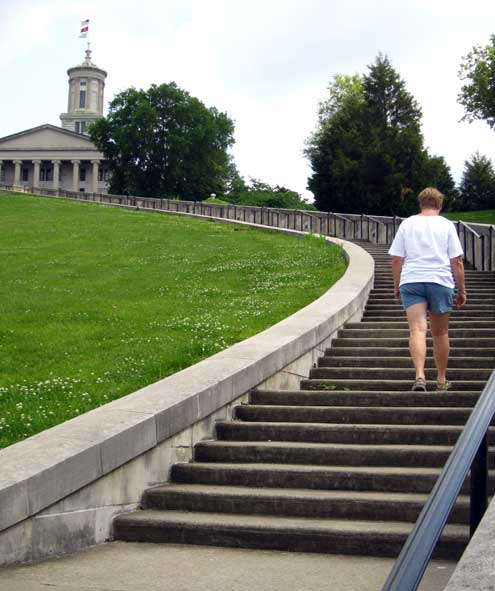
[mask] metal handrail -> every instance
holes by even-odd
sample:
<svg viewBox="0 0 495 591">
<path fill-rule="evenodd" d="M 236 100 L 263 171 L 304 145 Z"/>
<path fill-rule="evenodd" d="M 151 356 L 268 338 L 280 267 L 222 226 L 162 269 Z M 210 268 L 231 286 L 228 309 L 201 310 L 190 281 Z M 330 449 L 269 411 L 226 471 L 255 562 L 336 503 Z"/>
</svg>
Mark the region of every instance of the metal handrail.
<svg viewBox="0 0 495 591">
<path fill-rule="evenodd" d="M 461 220 L 459 220 L 458 223 L 462 226 L 466 228 L 471 232 L 478 238 L 481 238 L 480 234 L 479 234 L 465 222 Z"/>
<path fill-rule="evenodd" d="M 372 221 L 373 221 L 380 224 L 384 226 L 388 225 L 387 224 L 381 220 L 371 215 L 365 214 L 364 213 L 365 217 L 366 217 Z"/>
<path fill-rule="evenodd" d="M 470 531 L 472 536 L 483 515 L 488 503 L 488 439 L 487 435 L 490 424 L 495 414 L 495 371 L 493 371 L 442 471 L 418 519 L 384 585 L 381 591 L 416 591 L 450 513 L 468 473 L 471 467 L 471 516 Z"/>
</svg>

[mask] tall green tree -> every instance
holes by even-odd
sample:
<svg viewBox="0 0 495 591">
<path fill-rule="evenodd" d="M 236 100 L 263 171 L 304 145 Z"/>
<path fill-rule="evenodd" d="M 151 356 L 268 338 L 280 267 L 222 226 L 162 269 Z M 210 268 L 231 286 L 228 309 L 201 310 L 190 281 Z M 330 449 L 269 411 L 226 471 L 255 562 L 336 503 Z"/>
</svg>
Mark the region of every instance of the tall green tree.
<svg viewBox="0 0 495 591">
<path fill-rule="evenodd" d="M 465 81 L 458 96 L 458 100 L 465 110 L 464 120 L 471 122 L 475 120 L 485 120 L 491 128 L 495 128 L 495 35 L 491 35 L 489 42 L 486 46 L 476 45 L 463 59 L 459 73 L 461 80 Z"/>
<path fill-rule="evenodd" d="M 320 103 L 317 128 L 307 140 L 305 154 L 310 162 L 313 172 L 308 181 L 308 187 L 314 194 L 316 207 L 323 211 L 360 212 L 365 211 L 364 194 L 361 170 L 364 148 L 363 114 L 365 105 L 362 78 L 356 75 L 352 76 L 336 75 L 328 88 L 329 94 L 328 98 Z"/>
<path fill-rule="evenodd" d="M 305 153 L 310 161 L 313 173 L 308 181 L 308 188 L 314 193 L 316 206 L 321 210 L 358 213 L 407 215 L 417 210 L 415 196 L 424 186 L 433 185 L 449 192 L 455 191 L 455 184 L 443 158 L 430 156 L 425 148 L 421 131 L 421 109 L 411 94 L 407 91 L 405 83 L 386 57 L 380 54 L 364 76 L 336 76 L 329 88 L 329 98 L 320 104 L 318 126 L 308 140 Z"/>
<path fill-rule="evenodd" d="M 421 109 L 411 94 L 407 91 L 405 83 L 393 67 L 386 56 L 379 55 L 375 61 L 369 68 L 369 73 L 363 77 L 363 84 L 365 101 L 364 120 L 364 130 L 366 141 L 363 162 L 363 184 L 365 188 L 365 200 L 369 205 L 370 210 L 375 213 L 399 213 L 401 208 L 400 199 L 401 191 L 405 188 L 417 188 L 420 177 L 424 156 L 423 139 L 421 132 Z"/>
<path fill-rule="evenodd" d="M 175 196 L 188 200 L 204 199 L 212 193 L 223 194 L 231 173 L 231 159 L 228 151 L 234 142 L 233 137 L 234 126 L 230 117 L 214 108 L 208 108 L 199 100 L 180 88 L 174 83 L 151 86 L 147 91 L 131 88 L 118 94 L 110 104 L 108 116 L 97 121 L 91 126 L 89 132 L 92 140 L 109 161 L 111 175 L 110 192 L 146 196 Z"/>
<path fill-rule="evenodd" d="M 461 197 L 461 208 L 465 211 L 491 209 L 495 209 L 495 173 L 493 165 L 489 158 L 477 152 L 471 158 L 465 162 L 463 173 L 460 185 Z"/>
</svg>

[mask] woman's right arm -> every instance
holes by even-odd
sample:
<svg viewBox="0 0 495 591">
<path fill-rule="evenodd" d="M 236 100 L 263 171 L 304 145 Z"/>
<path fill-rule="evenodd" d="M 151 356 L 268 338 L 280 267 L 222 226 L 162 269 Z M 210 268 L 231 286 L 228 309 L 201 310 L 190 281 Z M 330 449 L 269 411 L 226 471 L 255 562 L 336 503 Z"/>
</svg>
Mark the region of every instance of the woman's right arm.
<svg viewBox="0 0 495 591">
<path fill-rule="evenodd" d="M 463 260 L 462 255 L 454 258 L 450 259 L 451 266 L 457 288 L 457 291 L 455 303 L 458 308 L 462 307 L 466 304 L 467 298 L 466 290 L 465 285 L 465 280 Z"/>
</svg>

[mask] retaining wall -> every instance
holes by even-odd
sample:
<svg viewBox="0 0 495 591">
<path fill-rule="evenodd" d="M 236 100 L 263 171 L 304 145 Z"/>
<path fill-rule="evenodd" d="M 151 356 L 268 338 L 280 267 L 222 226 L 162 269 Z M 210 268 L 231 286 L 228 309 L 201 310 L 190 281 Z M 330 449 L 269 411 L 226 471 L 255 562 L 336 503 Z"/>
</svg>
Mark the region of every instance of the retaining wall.
<svg viewBox="0 0 495 591">
<path fill-rule="evenodd" d="M 349 262 L 346 274 L 319 299 L 278 324 L 195 365 L 135 392 L 0 451 L 0 565 L 23 563 L 71 552 L 111 539 L 113 518 L 116 514 L 137 509 L 145 488 L 168 482 L 171 465 L 191 460 L 194 443 L 214 436 L 215 421 L 231 418 L 231 407 L 246 400 L 250 390 L 257 386 L 276 388 L 298 388 L 300 379 L 309 375 L 309 370 L 344 323 L 360 320 L 373 281 L 374 265 L 371 256 L 358 246 L 339 239 L 326 239 L 343 247 Z M 301 232 L 284 229 L 285 233 L 302 236 Z"/>
</svg>

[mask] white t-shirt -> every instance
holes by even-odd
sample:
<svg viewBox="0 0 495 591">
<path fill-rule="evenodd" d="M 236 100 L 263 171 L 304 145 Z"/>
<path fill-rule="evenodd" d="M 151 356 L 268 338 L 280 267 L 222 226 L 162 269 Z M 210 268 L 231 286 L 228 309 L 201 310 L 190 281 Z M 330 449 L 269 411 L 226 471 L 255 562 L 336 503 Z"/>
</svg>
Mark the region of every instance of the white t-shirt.
<svg viewBox="0 0 495 591">
<path fill-rule="evenodd" d="M 452 275 L 450 259 L 463 255 L 463 250 L 454 225 L 451 221 L 438 215 L 429 216 L 415 215 L 408 218 L 401 223 L 388 253 L 393 256 L 399 256 L 405 258 L 400 277 L 400 285 L 416 282 L 431 282 L 453 288 L 455 286 Z"/>
</svg>

